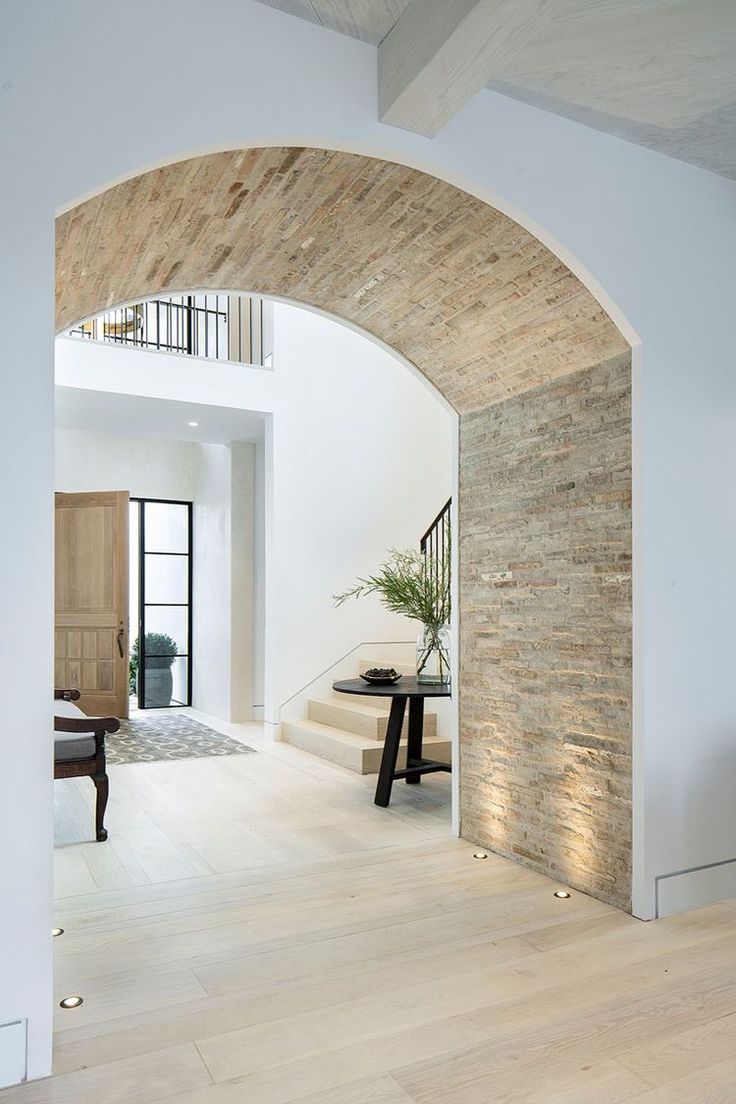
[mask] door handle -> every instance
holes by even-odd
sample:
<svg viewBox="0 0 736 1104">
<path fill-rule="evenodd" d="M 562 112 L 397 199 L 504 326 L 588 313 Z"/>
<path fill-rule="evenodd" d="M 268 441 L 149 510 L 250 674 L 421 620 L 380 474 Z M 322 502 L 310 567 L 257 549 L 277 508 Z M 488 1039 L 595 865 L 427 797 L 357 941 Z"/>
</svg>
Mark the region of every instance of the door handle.
<svg viewBox="0 0 736 1104">
<path fill-rule="evenodd" d="M 117 636 L 117 640 L 119 651 L 120 657 L 124 659 L 124 637 L 125 635 L 124 630 L 121 626 Z"/>
</svg>

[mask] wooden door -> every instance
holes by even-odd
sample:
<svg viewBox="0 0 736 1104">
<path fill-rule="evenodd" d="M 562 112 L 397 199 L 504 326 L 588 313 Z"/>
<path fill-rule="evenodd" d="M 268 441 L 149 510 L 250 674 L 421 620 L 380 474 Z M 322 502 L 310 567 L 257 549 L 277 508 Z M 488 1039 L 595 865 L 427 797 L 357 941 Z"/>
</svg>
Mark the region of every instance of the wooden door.
<svg viewBox="0 0 736 1104">
<path fill-rule="evenodd" d="M 56 494 L 55 593 L 55 685 L 60 688 L 78 688 L 81 694 L 79 705 L 88 715 L 128 717 L 129 693 L 128 688 L 129 492 L 111 492 Z"/>
</svg>

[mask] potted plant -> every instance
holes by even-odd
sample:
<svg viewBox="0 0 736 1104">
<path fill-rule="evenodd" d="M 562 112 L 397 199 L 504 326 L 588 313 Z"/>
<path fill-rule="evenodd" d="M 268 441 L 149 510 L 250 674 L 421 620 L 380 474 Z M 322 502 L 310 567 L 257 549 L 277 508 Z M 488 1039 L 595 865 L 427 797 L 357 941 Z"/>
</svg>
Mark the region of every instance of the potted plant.
<svg viewBox="0 0 736 1104">
<path fill-rule="evenodd" d="M 145 662 L 145 700 L 142 704 L 146 707 L 163 707 L 171 704 L 173 689 L 173 678 L 171 669 L 178 652 L 177 644 L 169 635 L 162 633 L 148 632 L 145 636 L 144 658 Z M 141 697 L 141 671 L 140 638 L 136 638 L 131 653 L 129 671 L 131 692 L 137 692 Z"/>
<path fill-rule="evenodd" d="M 417 680 L 426 683 L 448 683 L 450 679 L 450 635 L 449 626 L 451 607 L 449 527 L 446 536 L 446 546 L 437 553 L 392 549 L 375 575 L 359 579 L 355 585 L 343 593 L 334 596 L 335 605 L 340 606 L 349 599 L 376 593 L 390 611 L 421 622 L 417 645 Z"/>
</svg>

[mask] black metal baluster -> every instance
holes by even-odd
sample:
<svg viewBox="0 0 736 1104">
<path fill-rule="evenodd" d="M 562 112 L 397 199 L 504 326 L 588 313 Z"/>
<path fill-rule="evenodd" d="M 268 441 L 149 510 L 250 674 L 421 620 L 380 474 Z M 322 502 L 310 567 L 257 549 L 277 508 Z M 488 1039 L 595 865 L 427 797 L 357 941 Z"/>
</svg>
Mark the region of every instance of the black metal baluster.
<svg viewBox="0 0 736 1104">
<path fill-rule="evenodd" d="M 194 300 L 192 296 L 186 297 L 186 352 L 190 355 L 194 353 L 194 336 L 193 332 L 194 316 L 193 306 Z"/>
<path fill-rule="evenodd" d="M 215 298 L 215 359 L 219 359 L 219 294 L 217 294 Z"/>
</svg>

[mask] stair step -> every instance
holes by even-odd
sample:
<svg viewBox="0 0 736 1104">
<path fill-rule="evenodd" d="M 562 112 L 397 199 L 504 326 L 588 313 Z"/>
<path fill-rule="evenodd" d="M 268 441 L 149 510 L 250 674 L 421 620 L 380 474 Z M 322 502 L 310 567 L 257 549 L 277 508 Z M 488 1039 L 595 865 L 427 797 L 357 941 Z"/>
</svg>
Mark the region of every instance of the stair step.
<svg viewBox="0 0 736 1104">
<path fill-rule="evenodd" d="M 309 699 L 307 708 L 308 719 L 326 725 L 346 731 L 355 735 L 377 741 L 383 741 L 386 734 L 390 704 L 386 705 L 387 699 L 378 699 L 379 704 L 373 704 L 377 699 L 370 698 L 370 703 L 358 697 L 352 698 L 347 695 L 336 695 L 330 699 Z M 424 720 L 424 737 L 434 737 L 437 733 L 437 714 L 426 712 Z M 408 723 L 408 708 L 402 732 L 406 735 Z"/>
<path fill-rule="evenodd" d="M 384 744 L 372 739 L 362 737 L 333 726 L 310 720 L 284 721 L 281 726 L 281 737 L 284 742 L 361 774 L 372 774 L 378 772 Z M 423 743 L 423 756 L 447 762 L 451 761 L 451 741 L 442 738 L 425 736 Z M 402 739 L 399 752 L 398 767 L 403 768 L 406 763 L 406 741 Z"/>
<path fill-rule="evenodd" d="M 375 668 L 389 668 L 393 667 L 397 673 L 406 676 L 416 676 L 416 666 L 415 662 L 399 662 L 389 659 L 370 659 L 360 658 L 358 669 L 360 674 L 365 673 L 368 669 Z"/>
</svg>

